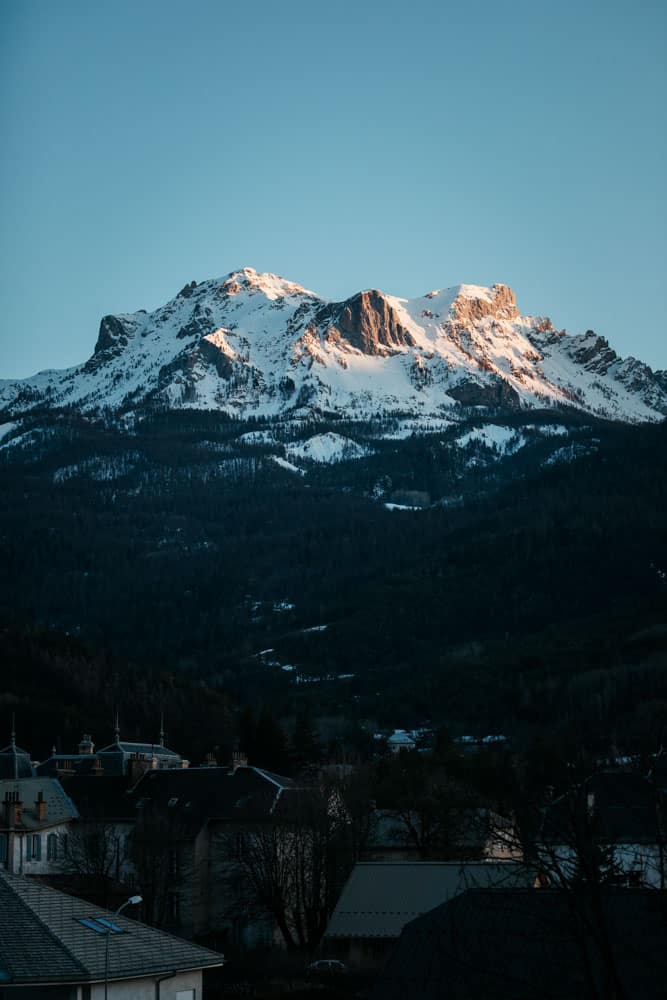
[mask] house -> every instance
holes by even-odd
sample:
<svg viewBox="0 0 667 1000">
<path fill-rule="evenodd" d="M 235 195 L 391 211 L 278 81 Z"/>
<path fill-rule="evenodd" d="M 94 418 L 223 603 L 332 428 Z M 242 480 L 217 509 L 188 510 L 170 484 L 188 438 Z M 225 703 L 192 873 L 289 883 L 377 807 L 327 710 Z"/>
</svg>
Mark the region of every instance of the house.
<svg viewBox="0 0 667 1000">
<path fill-rule="evenodd" d="M 222 955 L 132 920 L 123 913 L 119 915 L 43 885 L 38 881 L 0 871 L 0 1000 L 103 1000 L 107 981 L 109 1000 L 201 1000 L 204 970 L 222 966 L 225 959 Z"/>
<path fill-rule="evenodd" d="M 518 832 L 512 820 L 486 807 L 461 809 L 452 814 L 451 845 L 447 857 L 455 856 L 456 860 L 473 859 L 496 861 L 522 861 L 522 852 Z M 442 860 L 442 845 L 426 850 L 422 842 L 422 822 L 418 812 L 387 809 L 374 809 L 368 839 L 363 850 L 362 861 L 395 861 Z"/>
<path fill-rule="evenodd" d="M 202 935 L 214 930 L 233 943 L 249 947 L 274 942 L 274 921 L 263 911 L 249 909 L 241 892 L 239 861 L 248 838 L 253 832 L 270 826 L 284 811 L 297 788 L 292 780 L 258 768 L 235 764 L 230 767 L 212 767 L 148 771 L 128 795 L 128 803 L 135 816 L 135 860 L 140 870 L 142 859 L 142 843 L 147 844 L 146 860 L 150 862 L 156 840 L 169 866 L 159 873 L 160 898 L 154 901 L 165 924 L 184 936 Z M 136 884 L 143 895 L 146 874 L 155 879 L 155 869 L 148 873 L 136 869 Z"/>
<path fill-rule="evenodd" d="M 393 733 L 387 738 L 387 746 L 392 754 L 397 754 L 403 751 L 408 751 L 415 750 L 417 745 L 416 742 L 406 730 L 400 729 L 395 729 Z"/>
<path fill-rule="evenodd" d="M 553 801 L 545 810 L 537 852 L 548 882 L 556 885 L 574 877 L 596 878 L 621 884 L 665 888 L 667 857 L 667 827 L 665 823 L 665 802 L 659 788 L 638 771 L 601 771 Z"/>
<path fill-rule="evenodd" d="M 78 818 L 78 811 L 57 780 L 43 777 L 26 777 L 15 780 L 1 780 L 0 785 L 0 867 L 12 873 L 30 875 L 42 875 L 59 870 L 72 825 Z"/>
<path fill-rule="evenodd" d="M 667 924 L 663 892 L 607 888 L 599 894 L 582 888 L 578 891 L 497 888 L 468 890 L 406 924 L 397 945 L 378 978 L 371 1000 L 403 1000 L 407 997 L 434 1000 L 556 1000 L 585 997 L 606 1000 L 623 997 L 656 1000 L 665 997 Z"/>
<path fill-rule="evenodd" d="M 472 887 L 506 887 L 529 886 L 534 880 L 534 874 L 523 865 L 507 862 L 495 864 L 487 862 L 412 862 L 362 863 L 355 865 L 329 921 L 322 944 L 323 953 L 350 963 L 356 967 L 376 968 L 382 965 L 409 921 Z"/>
<path fill-rule="evenodd" d="M 54 746 L 50 757 L 36 766 L 37 774 L 58 777 L 66 777 L 73 774 L 104 776 L 126 776 L 133 783 L 137 781 L 145 771 L 153 769 L 176 768 L 187 768 L 190 763 L 179 754 L 164 745 L 165 734 L 161 728 L 157 743 L 122 741 L 117 721 L 113 743 L 96 751 L 91 734 L 84 734 L 79 744 L 77 753 L 67 754 L 58 754 Z"/>
<path fill-rule="evenodd" d="M 16 745 L 15 731 L 12 729 L 10 741 L 9 745 L 0 750 L 0 780 L 5 779 L 19 779 L 31 777 L 35 774 L 29 754 Z"/>
</svg>

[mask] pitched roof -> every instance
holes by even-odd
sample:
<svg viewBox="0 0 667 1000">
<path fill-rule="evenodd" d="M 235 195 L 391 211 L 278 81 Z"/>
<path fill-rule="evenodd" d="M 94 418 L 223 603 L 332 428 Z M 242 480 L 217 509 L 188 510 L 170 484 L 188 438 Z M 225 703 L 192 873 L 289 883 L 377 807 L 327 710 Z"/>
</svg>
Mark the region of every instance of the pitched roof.
<svg viewBox="0 0 667 1000">
<path fill-rule="evenodd" d="M 74 801 L 81 815 L 87 819 L 135 819 L 135 806 L 130 797 L 127 777 L 116 775 L 88 775 L 75 774 L 62 776 L 59 780 L 68 796 Z"/>
<path fill-rule="evenodd" d="M 41 777 L 31 777 L 18 780 L 0 780 L 0 800 L 3 800 L 6 792 L 18 792 L 18 798 L 23 804 L 22 819 L 20 825 L 29 830 L 34 829 L 42 829 L 78 818 L 78 812 L 75 805 L 68 796 L 61 785 L 56 779 Z M 39 821 L 35 815 L 33 806 L 40 792 L 46 805 L 46 812 L 45 819 Z"/>
<path fill-rule="evenodd" d="M 185 826 L 198 828 L 206 819 L 243 820 L 261 820 L 272 815 L 284 792 L 294 789 L 294 784 L 291 780 L 254 767 L 242 767 L 235 768 L 223 767 L 153 770 L 147 772 L 132 790 L 130 798 L 135 807 L 142 808 L 148 802 L 167 811 Z"/>
<path fill-rule="evenodd" d="M 397 938 L 405 924 L 469 888 L 497 886 L 514 887 L 531 885 L 535 877 L 525 866 L 509 862 L 498 863 L 436 862 L 386 862 L 356 864 L 342 892 L 325 932 L 326 938 Z"/>
<path fill-rule="evenodd" d="M 159 756 L 166 756 L 181 760 L 181 755 L 159 743 L 139 743 L 124 741 L 117 741 L 97 751 L 98 754 L 122 753 L 126 755 L 130 755 L 134 753 Z"/>
<path fill-rule="evenodd" d="M 26 778 L 32 776 L 33 772 L 30 756 L 27 751 L 23 750 L 15 744 L 12 738 L 12 742 L 7 746 L 0 750 L 0 779 L 15 779 Z"/>
<path fill-rule="evenodd" d="M 80 918 L 106 918 L 122 929 L 122 933 L 112 933 L 109 940 L 109 979 L 127 979 L 163 973 L 223 965 L 223 955 L 132 920 L 123 914 L 116 916 L 111 912 L 50 888 L 33 879 L 12 875 L 0 870 L 0 971 L 9 974 L 13 984 L 45 984 L 49 982 L 69 982 L 98 981 L 104 979 L 106 935 L 80 924 Z"/>
<path fill-rule="evenodd" d="M 664 956 L 665 923 L 663 895 L 655 890 L 613 889 L 594 896 L 577 896 L 557 890 L 472 889 L 407 924 L 377 983 L 372 1000 L 401 1000 L 409 995 L 425 1000 L 491 1000 L 558 1000 L 589 995 L 593 979 L 595 996 L 611 996 L 609 956 L 600 943 L 608 942 L 621 988 L 617 995 L 653 1000 L 663 998 L 667 961 Z"/>
</svg>

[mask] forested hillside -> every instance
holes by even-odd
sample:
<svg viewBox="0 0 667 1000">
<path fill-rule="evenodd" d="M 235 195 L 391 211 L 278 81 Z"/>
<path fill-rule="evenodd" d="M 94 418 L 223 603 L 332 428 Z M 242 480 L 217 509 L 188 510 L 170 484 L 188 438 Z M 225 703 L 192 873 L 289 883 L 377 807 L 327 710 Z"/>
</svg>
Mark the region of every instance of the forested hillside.
<svg viewBox="0 0 667 1000">
<path fill-rule="evenodd" d="M 63 412 L 47 429 L 37 415 L 12 448 L 3 448 L 0 487 L 0 600 L 6 627 L 66 632 L 84 642 L 98 666 L 61 671 L 62 676 L 95 676 L 91 684 L 62 682 L 63 707 L 85 703 L 98 684 L 111 685 L 99 663 L 111 655 L 136 678 L 164 674 L 206 684 L 241 706 L 270 699 L 279 715 L 306 701 L 316 713 L 335 714 L 343 703 L 350 717 L 379 719 L 389 725 L 428 719 L 454 730 L 504 727 L 524 733 L 549 718 L 562 728 L 605 741 L 613 719 L 626 719 L 629 732 L 652 731 L 667 699 L 663 648 L 629 642 L 634 633 L 667 621 L 667 426 L 629 427 L 568 415 L 568 435 L 561 440 L 518 425 L 529 444 L 503 455 L 479 442 L 454 449 L 451 431 L 393 440 L 378 435 L 378 425 L 319 421 L 316 432 L 352 436 L 369 454 L 333 464 L 302 463 L 298 473 L 275 462 L 276 448 L 246 434 L 263 427 L 205 413 L 156 414 L 129 433 Z M 26 674 L 5 667 L 6 687 L 20 694 Z M 160 700 L 136 689 L 140 713 Z M 388 509 L 389 500 L 410 506 L 416 509 Z"/>
</svg>

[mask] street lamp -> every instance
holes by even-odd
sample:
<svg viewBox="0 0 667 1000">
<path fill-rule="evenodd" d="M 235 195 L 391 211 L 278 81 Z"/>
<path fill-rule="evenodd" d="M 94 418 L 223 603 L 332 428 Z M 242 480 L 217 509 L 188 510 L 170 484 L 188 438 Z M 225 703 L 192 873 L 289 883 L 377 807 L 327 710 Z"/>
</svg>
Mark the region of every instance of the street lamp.
<svg viewBox="0 0 667 1000">
<path fill-rule="evenodd" d="M 104 994 L 104 1000 L 108 1000 L 108 972 L 109 950 L 109 939 L 112 929 L 110 925 L 106 931 L 105 954 Z M 114 913 L 114 917 L 117 917 L 126 906 L 130 905 L 139 905 L 142 901 L 142 895 L 133 895 L 120 906 Z"/>
</svg>

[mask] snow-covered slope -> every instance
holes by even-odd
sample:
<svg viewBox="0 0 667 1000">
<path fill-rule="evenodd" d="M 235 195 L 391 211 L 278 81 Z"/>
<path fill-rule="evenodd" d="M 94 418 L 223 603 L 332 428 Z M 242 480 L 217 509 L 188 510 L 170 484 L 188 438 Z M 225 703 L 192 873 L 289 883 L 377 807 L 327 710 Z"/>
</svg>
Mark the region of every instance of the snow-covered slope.
<svg viewBox="0 0 667 1000">
<path fill-rule="evenodd" d="M 308 406 L 361 418 L 381 412 L 403 412 L 422 419 L 445 414 L 463 405 L 517 408 L 568 405 L 603 416 L 628 421 L 659 420 L 667 411 L 667 379 L 633 358 L 621 360 L 603 339 L 590 331 L 574 338 L 556 330 L 548 319 L 520 315 L 510 287 L 460 285 L 409 300 L 366 290 L 343 302 L 330 302 L 283 278 L 245 268 L 220 279 L 188 284 L 171 302 L 156 311 L 103 317 L 93 356 L 83 365 L 64 371 L 48 371 L 18 382 L 0 381 L 0 408 L 11 417 L 38 406 L 78 406 L 85 410 L 118 409 L 154 404 L 176 408 L 217 409 L 243 416 L 275 416 Z"/>
</svg>

